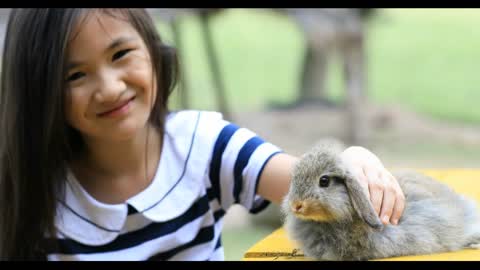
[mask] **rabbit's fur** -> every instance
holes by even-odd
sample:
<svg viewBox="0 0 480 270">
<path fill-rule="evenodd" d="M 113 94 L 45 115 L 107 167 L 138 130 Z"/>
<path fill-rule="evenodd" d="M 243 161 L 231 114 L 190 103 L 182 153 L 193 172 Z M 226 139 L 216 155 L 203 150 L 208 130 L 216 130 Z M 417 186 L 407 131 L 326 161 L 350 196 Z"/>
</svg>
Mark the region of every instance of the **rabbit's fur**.
<svg viewBox="0 0 480 270">
<path fill-rule="evenodd" d="M 478 248 L 480 241 L 480 218 L 474 201 L 456 193 L 446 185 L 416 172 L 393 172 L 405 195 L 405 209 L 398 225 L 383 225 L 374 211 L 373 207 L 358 183 L 340 162 L 339 155 L 344 145 L 332 141 L 327 141 L 316 145 L 311 151 L 305 154 L 295 167 L 289 192 L 282 203 L 282 211 L 285 217 L 285 227 L 289 236 L 299 244 L 305 255 L 315 259 L 326 260 L 363 260 L 407 255 L 426 254 L 458 250 L 467 247 Z M 320 188 L 319 180 L 324 174 L 330 177 L 329 186 Z M 292 209 L 300 204 L 304 216 L 296 215 Z"/>
</svg>

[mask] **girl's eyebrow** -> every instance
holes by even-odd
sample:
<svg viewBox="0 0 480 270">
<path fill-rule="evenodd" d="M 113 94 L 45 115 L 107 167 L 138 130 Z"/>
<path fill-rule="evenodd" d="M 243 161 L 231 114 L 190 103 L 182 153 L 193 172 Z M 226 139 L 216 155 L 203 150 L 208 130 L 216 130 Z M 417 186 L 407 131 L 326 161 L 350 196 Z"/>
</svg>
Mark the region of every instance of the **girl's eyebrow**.
<svg viewBox="0 0 480 270">
<path fill-rule="evenodd" d="M 123 44 L 124 43 L 138 39 L 135 37 L 119 37 L 111 42 L 104 51 L 106 52 L 115 48 Z M 69 70 L 81 65 L 82 63 L 80 62 L 72 61 L 67 63 L 67 70 Z"/>
<path fill-rule="evenodd" d="M 108 51 L 124 43 L 137 39 L 136 37 L 121 37 L 112 41 L 112 42 L 107 48 L 105 51 Z"/>
</svg>

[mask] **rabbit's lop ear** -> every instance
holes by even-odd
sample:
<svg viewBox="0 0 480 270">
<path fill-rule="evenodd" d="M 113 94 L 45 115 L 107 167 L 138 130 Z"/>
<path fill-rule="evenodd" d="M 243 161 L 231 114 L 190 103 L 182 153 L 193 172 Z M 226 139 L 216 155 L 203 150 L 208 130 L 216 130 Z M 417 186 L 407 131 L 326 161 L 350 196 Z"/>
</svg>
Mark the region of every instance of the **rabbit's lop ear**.
<svg viewBox="0 0 480 270">
<path fill-rule="evenodd" d="M 370 201 L 364 192 L 359 182 L 353 178 L 352 174 L 347 174 L 345 178 L 345 184 L 352 202 L 354 208 L 357 213 L 367 224 L 373 228 L 378 229 L 382 228 L 383 225 L 376 213 Z"/>
</svg>

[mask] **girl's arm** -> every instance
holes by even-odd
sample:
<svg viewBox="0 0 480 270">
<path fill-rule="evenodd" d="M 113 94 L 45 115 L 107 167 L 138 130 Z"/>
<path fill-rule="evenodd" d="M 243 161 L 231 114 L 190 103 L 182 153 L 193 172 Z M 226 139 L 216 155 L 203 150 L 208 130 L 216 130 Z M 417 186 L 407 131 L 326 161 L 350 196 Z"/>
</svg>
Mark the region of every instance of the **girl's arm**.
<svg viewBox="0 0 480 270">
<path fill-rule="evenodd" d="M 294 164 L 299 158 L 283 153 L 279 153 L 271 158 L 265 166 L 260 178 L 260 181 L 258 185 L 258 193 L 263 197 L 279 205 L 284 197 L 288 192 L 289 187 Z"/>
<path fill-rule="evenodd" d="M 374 154 L 362 147 L 352 146 L 342 152 L 341 157 L 349 169 L 364 188 L 365 192 L 370 199 L 377 213 L 384 224 L 392 223 L 397 224 L 399 219 L 403 212 L 405 205 L 405 197 L 397 181 Z M 293 167 L 298 158 L 284 153 L 280 153 L 272 157 L 265 166 L 261 176 L 258 188 L 258 193 L 263 197 L 279 205 L 283 198 L 287 193 L 289 188 Z"/>
</svg>

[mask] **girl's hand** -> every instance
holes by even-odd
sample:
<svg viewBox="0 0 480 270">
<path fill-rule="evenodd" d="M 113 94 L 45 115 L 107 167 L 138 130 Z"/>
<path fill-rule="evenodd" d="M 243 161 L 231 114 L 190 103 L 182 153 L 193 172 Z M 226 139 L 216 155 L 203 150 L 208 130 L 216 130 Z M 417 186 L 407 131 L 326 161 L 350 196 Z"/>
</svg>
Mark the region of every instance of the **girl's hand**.
<svg viewBox="0 0 480 270">
<path fill-rule="evenodd" d="M 371 201 L 376 212 L 384 224 L 392 224 L 396 225 L 402 214 L 405 206 L 405 197 L 397 181 L 389 171 L 385 169 L 379 158 L 365 148 L 357 146 L 352 146 L 342 152 L 341 158 L 348 168 L 363 187 L 368 197 Z"/>
</svg>

